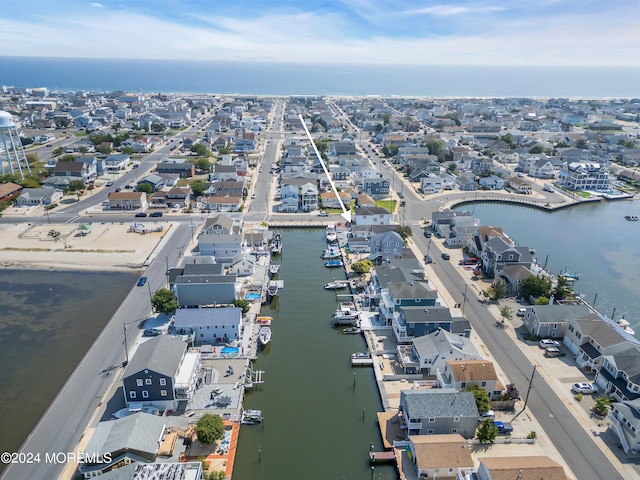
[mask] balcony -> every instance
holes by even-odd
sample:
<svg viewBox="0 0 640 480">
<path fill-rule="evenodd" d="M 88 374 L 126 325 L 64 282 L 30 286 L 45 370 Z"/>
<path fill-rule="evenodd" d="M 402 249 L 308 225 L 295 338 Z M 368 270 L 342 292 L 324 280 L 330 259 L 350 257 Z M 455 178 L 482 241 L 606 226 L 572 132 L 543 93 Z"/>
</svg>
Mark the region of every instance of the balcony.
<svg viewBox="0 0 640 480">
<path fill-rule="evenodd" d="M 631 449 L 626 438 L 624 430 L 616 415 L 615 410 L 611 410 L 608 414 L 608 418 L 611 422 L 612 428 L 616 434 L 625 453 L 629 453 Z"/>
</svg>

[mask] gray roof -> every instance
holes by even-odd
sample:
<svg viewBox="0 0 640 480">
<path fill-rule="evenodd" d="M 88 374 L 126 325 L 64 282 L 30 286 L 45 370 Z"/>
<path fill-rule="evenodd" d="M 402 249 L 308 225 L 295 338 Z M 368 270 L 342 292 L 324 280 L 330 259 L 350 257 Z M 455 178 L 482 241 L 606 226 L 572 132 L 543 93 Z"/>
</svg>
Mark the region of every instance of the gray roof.
<svg viewBox="0 0 640 480">
<path fill-rule="evenodd" d="M 366 215 L 389 215 L 390 213 L 389 211 L 381 207 L 357 207 L 355 210 L 355 214 L 359 216 Z"/>
<path fill-rule="evenodd" d="M 392 283 L 424 280 L 424 275 L 423 271 L 418 271 L 413 269 L 405 268 L 397 266 L 392 263 L 384 263 L 375 267 L 376 275 L 381 286 L 381 288 L 386 288 Z"/>
<path fill-rule="evenodd" d="M 145 177 L 138 181 L 138 183 L 145 182 L 147 182 L 155 185 L 159 183 L 159 182 L 163 182 L 165 179 L 159 175 L 155 174 L 150 174 L 145 176 Z"/>
<path fill-rule="evenodd" d="M 123 375 L 123 379 L 135 374 L 143 370 L 148 369 L 163 375 L 174 377 L 178 371 L 187 348 L 187 344 L 180 340 L 168 337 L 164 335 L 160 335 L 140 344 L 135 354 L 129 363 Z"/>
<path fill-rule="evenodd" d="M 433 306 L 433 307 L 416 306 L 414 307 L 401 307 L 401 311 L 404 313 L 406 323 L 433 323 L 452 322 L 452 317 L 448 308 L 444 307 Z"/>
<path fill-rule="evenodd" d="M 142 412 L 138 412 L 120 419 L 100 422 L 84 451 L 90 454 L 104 454 L 123 450 L 127 450 L 144 453 L 155 456 L 158 448 L 158 441 L 166 425 L 184 426 L 188 425 L 188 419 L 181 417 L 163 417 Z"/>
<path fill-rule="evenodd" d="M 532 306 L 534 312 L 539 323 L 561 323 L 566 322 L 570 319 L 574 319 L 583 318 L 588 316 L 592 313 L 586 305 L 562 305 L 555 304 L 551 305 L 536 305 Z"/>
<path fill-rule="evenodd" d="M 614 363 L 618 371 L 627 373 L 628 381 L 640 386 L 640 349 L 636 347 L 632 347 L 610 356 L 614 358 Z"/>
<path fill-rule="evenodd" d="M 431 289 L 426 281 L 412 281 L 410 282 L 400 282 L 390 283 L 388 287 L 390 294 L 393 299 L 430 299 L 437 298 L 437 293 Z"/>
<path fill-rule="evenodd" d="M 201 275 L 180 275 L 175 278 L 174 283 L 177 284 L 210 284 L 233 283 L 236 281 L 236 275 L 210 275 L 205 274 Z"/>
<path fill-rule="evenodd" d="M 571 320 L 581 332 L 584 337 L 589 337 L 596 341 L 601 346 L 605 348 L 611 346 L 626 342 L 622 335 L 615 330 L 607 323 L 603 321 L 593 313 L 591 316 L 584 318 L 580 318 L 575 320 Z"/>
<path fill-rule="evenodd" d="M 412 343 L 416 351 L 420 357 L 433 357 L 443 355 L 445 356 L 454 355 L 454 350 L 457 355 L 462 355 L 462 357 L 456 357 L 452 359 L 476 358 L 481 359 L 482 357 L 477 350 L 469 338 L 457 334 L 451 333 L 443 329 L 439 329 L 433 333 L 413 339 Z"/>
<path fill-rule="evenodd" d="M 499 273 L 500 275 L 504 274 L 509 278 L 513 280 L 523 280 L 534 274 L 528 268 L 523 265 L 507 265 L 502 269 L 501 269 Z"/>
<path fill-rule="evenodd" d="M 477 417 L 479 415 L 474 396 L 471 392 L 460 392 L 456 389 L 444 388 L 433 389 L 405 390 L 401 391 L 401 404 L 405 405 L 407 417 L 414 419 L 421 419 L 433 417 L 438 418 L 449 418 L 458 416 L 463 417 Z"/>
<path fill-rule="evenodd" d="M 174 320 L 174 326 L 179 329 L 181 327 L 205 326 L 210 325 L 223 325 L 240 324 L 242 317 L 242 308 L 229 307 L 227 308 L 209 308 L 187 309 L 180 309 L 176 310 Z"/>
</svg>

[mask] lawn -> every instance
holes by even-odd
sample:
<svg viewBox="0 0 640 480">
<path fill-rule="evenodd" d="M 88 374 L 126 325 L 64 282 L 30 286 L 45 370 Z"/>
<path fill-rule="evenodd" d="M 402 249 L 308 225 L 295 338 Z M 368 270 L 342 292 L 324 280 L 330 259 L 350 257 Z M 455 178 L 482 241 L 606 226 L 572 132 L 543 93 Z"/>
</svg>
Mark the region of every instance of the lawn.
<svg viewBox="0 0 640 480">
<path fill-rule="evenodd" d="M 395 209 L 397 201 L 395 200 L 376 200 L 375 202 L 377 207 L 380 207 L 385 209 L 392 213 L 396 210 Z"/>
</svg>

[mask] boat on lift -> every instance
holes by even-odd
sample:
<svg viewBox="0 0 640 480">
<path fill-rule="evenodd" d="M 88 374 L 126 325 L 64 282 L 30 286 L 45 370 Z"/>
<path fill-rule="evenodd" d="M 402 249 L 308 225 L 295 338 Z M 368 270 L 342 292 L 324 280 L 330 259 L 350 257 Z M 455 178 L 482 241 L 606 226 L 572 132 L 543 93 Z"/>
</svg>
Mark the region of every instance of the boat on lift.
<svg viewBox="0 0 640 480">
<path fill-rule="evenodd" d="M 269 326 L 261 326 L 258 333 L 258 340 L 259 344 L 263 347 L 267 345 L 271 340 L 272 332 Z"/>
<path fill-rule="evenodd" d="M 348 281 L 333 281 L 325 284 L 324 285 L 324 289 L 327 290 L 339 290 L 344 289 L 348 287 L 349 283 Z"/>
<path fill-rule="evenodd" d="M 342 260 L 338 259 L 333 259 L 335 260 L 330 260 L 326 262 L 325 263 L 325 267 L 330 268 L 342 267 L 344 265 Z"/>
<path fill-rule="evenodd" d="M 263 420 L 262 411 L 260 410 L 249 409 L 243 411 L 241 419 L 241 424 L 255 424 L 259 423 Z"/>
</svg>

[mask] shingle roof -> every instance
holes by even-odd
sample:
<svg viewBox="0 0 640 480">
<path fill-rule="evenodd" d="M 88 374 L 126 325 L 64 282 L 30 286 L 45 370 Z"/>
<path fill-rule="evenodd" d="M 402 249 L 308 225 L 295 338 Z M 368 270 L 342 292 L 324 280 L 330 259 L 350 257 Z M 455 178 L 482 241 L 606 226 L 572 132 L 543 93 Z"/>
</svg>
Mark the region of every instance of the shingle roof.
<svg viewBox="0 0 640 480">
<path fill-rule="evenodd" d="M 449 364 L 451 372 L 455 380 L 462 382 L 473 382 L 487 380 L 497 380 L 498 378 L 493 363 L 487 360 L 472 360 L 456 361 L 458 360 L 446 362 Z"/>
<path fill-rule="evenodd" d="M 163 335 L 159 335 L 141 344 L 133 357 L 130 361 L 123 375 L 123 379 L 135 374 L 143 370 L 148 369 L 163 375 L 174 377 L 178 371 L 187 347 L 186 343 L 180 340 Z"/>
<path fill-rule="evenodd" d="M 435 417 L 433 418 L 467 417 L 477 417 L 479 415 L 474 396 L 471 392 L 460 392 L 456 389 L 440 388 L 441 389 L 423 390 L 405 390 L 401 391 L 402 404 L 406 406 L 406 412 L 407 416 L 413 419 L 417 419 Z"/>
<path fill-rule="evenodd" d="M 562 466 L 546 456 L 526 456 L 512 457 L 487 457 L 478 459 L 491 473 L 491 480 L 512 480 L 517 478 L 521 480 L 568 480 Z"/>
<path fill-rule="evenodd" d="M 409 441 L 413 443 L 413 447 L 416 454 L 416 460 L 418 468 L 422 470 L 439 468 L 445 470 L 452 468 L 456 470 L 460 468 L 471 468 L 474 466 L 470 448 L 464 448 L 466 445 L 466 441 L 460 434 L 441 434 L 437 435 L 424 435 L 410 436 Z"/>
</svg>

